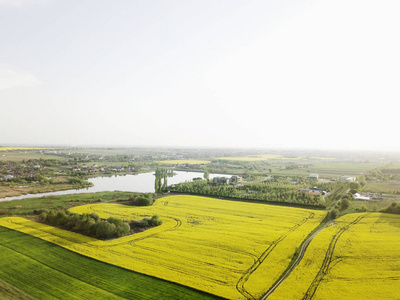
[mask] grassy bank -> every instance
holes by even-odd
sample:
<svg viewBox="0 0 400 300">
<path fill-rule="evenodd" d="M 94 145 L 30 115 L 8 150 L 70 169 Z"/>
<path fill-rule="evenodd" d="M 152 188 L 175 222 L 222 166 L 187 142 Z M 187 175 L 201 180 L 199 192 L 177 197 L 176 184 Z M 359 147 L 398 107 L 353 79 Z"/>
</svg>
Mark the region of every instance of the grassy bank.
<svg viewBox="0 0 400 300">
<path fill-rule="evenodd" d="M 0 215 L 7 216 L 25 216 L 34 215 L 33 211 L 42 209 L 55 210 L 67 209 L 74 206 L 92 203 L 107 202 L 114 202 L 129 201 L 129 198 L 140 193 L 120 192 L 100 192 L 96 193 L 89 193 L 77 194 L 54 196 L 50 196 L 38 198 L 32 198 L 17 200 L 2 202 L 0 202 Z"/>
<path fill-rule="evenodd" d="M 23 195 L 30 194 L 35 194 L 51 192 L 67 190 L 73 189 L 77 189 L 86 188 L 91 186 L 94 184 L 89 183 L 85 186 L 71 184 L 65 183 L 59 183 L 55 184 L 43 184 L 45 185 L 37 184 L 25 186 L 7 185 L 0 185 L 0 198 L 10 197 Z"/>
</svg>

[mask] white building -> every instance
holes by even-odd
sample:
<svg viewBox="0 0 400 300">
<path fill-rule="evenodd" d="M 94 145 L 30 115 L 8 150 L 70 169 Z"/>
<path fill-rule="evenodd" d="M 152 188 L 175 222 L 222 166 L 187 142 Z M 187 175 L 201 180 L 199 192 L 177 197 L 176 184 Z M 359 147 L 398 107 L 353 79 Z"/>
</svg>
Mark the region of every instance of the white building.
<svg viewBox="0 0 400 300">
<path fill-rule="evenodd" d="M 358 193 L 355 193 L 353 196 L 355 200 L 371 200 L 371 198 L 366 196 L 362 196 Z"/>
<path fill-rule="evenodd" d="M 345 176 L 341 176 L 340 179 L 341 181 L 350 182 L 354 182 L 356 181 L 356 177 Z"/>
</svg>

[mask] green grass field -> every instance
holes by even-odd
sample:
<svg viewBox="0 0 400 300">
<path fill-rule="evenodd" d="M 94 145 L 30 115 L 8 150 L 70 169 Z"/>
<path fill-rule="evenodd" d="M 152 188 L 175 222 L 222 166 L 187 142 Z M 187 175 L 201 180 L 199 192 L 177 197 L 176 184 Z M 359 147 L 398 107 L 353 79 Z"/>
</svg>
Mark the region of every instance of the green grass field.
<svg viewBox="0 0 400 300">
<path fill-rule="evenodd" d="M 41 153 L 35 151 L 13 152 L 0 151 L 0 161 L 17 161 L 19 162 L 23 160 L 36 159 L 51 159 L 64 160 L 68 160 L 65 158 L 60 156 L 48 154 L 39 154 Z"/>
<path fill-rule="evenodd" d="M 389 193 L 387 194 L 394 193 L 400 193 L 400 182 L 396 181 L 386 181 L 382 182 L 367 182 L 366 186 L 363 189 L 363 191 L 375 193 Z"/>
<path fill-rule="evenodd" d="M 99 192 L 97 193 L 87 193 L 66 195 L 54 196 L 50 196 L 38 198 L 32 198 L 10 201 L 0 202 L 0 214 L 6 216 L 22 216 L 33 215 L 33 210 L 45 209 L 54 210 L 67 209 L 74 206 L 90 203 L 109 202 L 114 202 L 118 200 L 126 200 L 135 193 L 123 192 Z"/>
<path fill-rule="evenodd" d="M 294 175 L 307 176 L 312 173 L 320 174 L 319 175 L 320 178 L 326 178 L 328 179 L 333 178 L 337 178 L 341 176 L 354 176 L 356 177 L 364 173 L 369 170 L 376 168 L 383 165 L 380 165 L 372 163 L 347 163 L 349 164 L 341 163 L 332 163 L 330 164 L 316 164 L 312 166 L 290 170 L 284 170 L 286 169 L 278 170 L 274 169 L 273 172 L 278 174 L 285 175 Z"/>
<path fill-rule="evenodd" d="M 31 236 L 12 230 L 0 226 L 0 256 L 5 259 L 0 260 L 0 299 L 8 299 L 124 299 L 218 299 L 213 296 L 179 285 L 116 267 L 75 253 L 53 244 Z"/>
<path fill-rule="evenodd" d="M 265 154 L 261 155 L 254 155 L 235 157 L 220 157 L 215 159 L 219 160 L 238 161 L 245 161 L 249 162 L 256 161 L 264 161 L 272 159 L 283 159 L 285 158 L 281 155 Z"/>
</svg>

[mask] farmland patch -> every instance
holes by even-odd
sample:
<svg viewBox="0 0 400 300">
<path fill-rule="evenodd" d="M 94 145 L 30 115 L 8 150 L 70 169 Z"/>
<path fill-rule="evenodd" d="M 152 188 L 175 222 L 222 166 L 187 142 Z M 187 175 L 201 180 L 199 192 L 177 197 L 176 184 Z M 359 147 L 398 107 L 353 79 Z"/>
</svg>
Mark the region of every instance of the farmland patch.
<svg viewBox="0 0 400 300">
<path fill-rule="evenodd" d="M 156 214 L 164 220 L 162 225 L 144 232 L 108 241 L 102 241 L 19 218 L 4 218 L 0 220 L 1 225 L 33 235 L 93 258 L 132 270 L 171 281 L 231 299 L 257 298 L 268 290 L 287 267 L 298 246 L 304 239 L 325 217 L 326 212 L 289 207 L 240 202 L 193 196 L 172 196 L 158 199 L 152 207 L 130 207 L 114 204 L 94 204 L 71 208 L 72 213 L 97 213 L 101 218 L 116 217 L 123 219 L 135 219 Z"/>
<path fill-rule="evenodd" d="M 0 299 L 7 299 L 215 299 L 215 297 L 186 287 L 161 280 L 88 258 L 38 238 L 10 229 L 0 227 L 0 255 L 4 258 L 0 262 Z"/>
<path fill-rule="evenodd" d="M 283 283 L 268 299 L 370 299 L 372 294 L 381 299 L 398 299 L 398 288 L 400 280 L 400 216 L 377 213 L 360 213 L 346 215 L 335 221 L 335 225 L 323 230 L 311 243 L 303 259 L 299 265 Z"/>
</svg>

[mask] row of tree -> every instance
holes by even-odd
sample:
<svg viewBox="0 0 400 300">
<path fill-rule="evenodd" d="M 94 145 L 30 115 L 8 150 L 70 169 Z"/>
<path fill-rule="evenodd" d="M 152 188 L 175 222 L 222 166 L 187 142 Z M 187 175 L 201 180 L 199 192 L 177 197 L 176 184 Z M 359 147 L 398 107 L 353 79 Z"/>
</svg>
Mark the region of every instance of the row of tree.
<svg viewBox="0 0 400 300">
<path fill-rule="evenodd" d="M 172 172 L 165 169 L 163 169 L 157 168 L 155 174 L 155 191 L 156 193 L 160 193 L 166 191 L 167 189 L 167 178 L 169 173 Z"/>
<path fill-rule="evenodd" d="M 386 213 L 399 214 L 400 214 L 400 206 L 395 202 L 394 201 L 391 205 L 382 210 L 382 212 Z"/>
<path fill-rule="evenodd" d="M 273 187 L 273 185 L 266 185 L 262 183 L 254 185 L 255 190 L 250 190 L 248 186 L 237 187 L 228 185 L 217 185 L 215 186 L 208 184 L 206 180 L 195 180 L 197 181 L 180 183 L 171 188 L 171 191 L 177 192 L 224 197 L 228 197 L 253 200 L 259 200 L 269 202 L 282 202 L 316 206 L 324 206 L 323 200 L 321 195 L 314 195 L 306 193 L 300 193 L 294 190 L 294 186 L 288 187 L 284 186 Z"/>
</svg>

